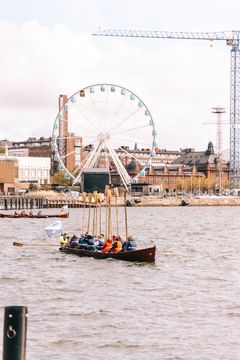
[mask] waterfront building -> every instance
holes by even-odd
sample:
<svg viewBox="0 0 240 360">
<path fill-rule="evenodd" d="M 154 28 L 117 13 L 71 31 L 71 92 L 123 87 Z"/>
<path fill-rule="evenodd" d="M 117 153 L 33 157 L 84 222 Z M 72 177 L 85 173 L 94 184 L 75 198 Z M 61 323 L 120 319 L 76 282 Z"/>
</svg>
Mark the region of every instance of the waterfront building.
<svg viewBox="0 0 240 360">
<path fill-rule="evenodd" d="M 49 184 L 50 182 L 51 159 L 46 157 L 19 157 L 15 159 L 19 160 L 18 161 L 19 173 L 19 183 L 35 184 L 38 185 Z"/>
<path fill-rule="evenodd" d="M 9 158 L 5 156 L 0 156 L 0 194 L 14 194 L 19 191 L 18 190 L 19 184 L 18 185 L 19 165 L 17 159 L 13 158 Z"/>
<path fill-rule="evenodd" d="M 130 149 L 129 147 L 123 146 L 115 150 L 118 156 L 121 160 L 124 165 L 124 166 L 128 166 L 132 161 L 134 159 L 138 161 L 140 163 L 144 164 L 148 161 L 150 152 L 150 149 L 146 148 L 138 148 L 137 144 L 136 142 L 134 149 Z M 165 149 L 155 148 L 155 155 L 151 160 L 152 164 L 170 164 L 174 162 L 182 153 L 182 151 L 173 150 L 169 150 Z"/>
<path fill-rule="evenodd" d="M 219 175 L 218 173 L 219 165 L 218 167 L 219 160 L 218 156 L 214 151 L 214 147 L 212 142 L 209 142 L 206 151 L 196 151 L 193 149 L 186 149 L 182 151 L 182 155 L 174 161 L 174 164 L 178 164 L 192 167 L 195 166 L 198 171 L 204 174 L 206 178 L 208 183 L 208 187 L 212 189 L 212 190 L 216 190 L 217 179 Z M 230 165 L 229 161 L 222 160 L 221 172 L 222 180 L 222 185 L 223 189 L 229 188 L 230 172 Z"/>
<path fill-rule="evenodd" d="M 39 157 L 51 157 L 52 153 L 51 146 L 51 137 L 46 138 L 44 137 L 37 138 L 35 137 L 30 137 L 26 140 L 22 141 L 11 141 L 12 145 L 10 147 L 8 144 L 8 154 L 12 156 L 20 156 Z"/>
<path fill-rule="evenodd" d="M 164 194 L 175 195 L 181 193 L 181 194 L 189 192 L 190 193 L 199 193 L 204 186 L 203 182 L 205 178 L 205 176 L 202 172 L 198 172 L 196 166 L 192 166 L 169 164 L 151 165 L 143 174 L 137 177 L 137 183 L 132 185 L 132 193 L 140 193 L 148 195 L 151 194 Z M 133 164 L 131 171 L 134 171 Z"/>
</svg>

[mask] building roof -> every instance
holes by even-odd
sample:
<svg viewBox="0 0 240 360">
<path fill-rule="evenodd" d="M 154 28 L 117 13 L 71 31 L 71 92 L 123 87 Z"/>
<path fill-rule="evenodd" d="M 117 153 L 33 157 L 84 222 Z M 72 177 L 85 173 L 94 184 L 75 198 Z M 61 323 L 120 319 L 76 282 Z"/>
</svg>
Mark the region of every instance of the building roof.
<svg viewBox="0 0 240 360">
<path fill-rule="evenodd" d="M 173 162 L 175 164 L 197 165 L 201 165 L 212 164 L 216 161 L 217 156 L 214 152 L 214 150 L 212 142 L 208 142 L 208 148 L 204 151 L 192 151 L 195 149 L 186 149 L 186 152 L 184 153 Z"/>
</svg>

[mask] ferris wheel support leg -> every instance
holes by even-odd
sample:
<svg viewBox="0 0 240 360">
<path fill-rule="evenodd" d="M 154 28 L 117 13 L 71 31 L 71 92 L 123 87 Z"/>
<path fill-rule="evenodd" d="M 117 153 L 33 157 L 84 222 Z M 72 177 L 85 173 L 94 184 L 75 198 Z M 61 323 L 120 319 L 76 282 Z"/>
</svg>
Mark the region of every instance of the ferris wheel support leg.
<svg viewBox="0 0 240 360">
<path fill-rule="evenodd" d="M 86 162 L 80 171 L 78 175 L 75 180 L 74 179 L 73 185 L 80 181 L 83 170 L 87 168 L 94 167 L 92 166 L 93 160 L 94 162 L 97 160 L 95 160 L 98 155 L 100 152 L 102 148 L 102 142 L 99 142 L 97 146 L 94 148 Z"/>
<path fill-rule="evenodd" d="M 128 190 L 131 179 L 127 172 L 122 163 L 116 154 L 116 153 L 112 147 L 111 147 L 110 143 L 106 141 L 106 144 L 108 148 L 115 165 L 123 182 L 125 188 Z"/>
</svg>

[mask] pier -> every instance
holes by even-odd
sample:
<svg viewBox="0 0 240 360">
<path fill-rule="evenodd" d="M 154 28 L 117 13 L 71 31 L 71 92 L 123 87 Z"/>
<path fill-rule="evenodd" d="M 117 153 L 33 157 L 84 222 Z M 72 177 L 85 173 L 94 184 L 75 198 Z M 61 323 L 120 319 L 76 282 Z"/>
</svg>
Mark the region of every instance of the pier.
<svg viewBox="0 0 240 360">
<path fill-rule="evenodd" d="M 36 209 L 45 208 L 46 206 L 46 199 L 41 197 L 36 197 L 16 196 L 1 196 L 0 199 L 0 210 L 11 210 L 32 209 Z"/>
</svg>

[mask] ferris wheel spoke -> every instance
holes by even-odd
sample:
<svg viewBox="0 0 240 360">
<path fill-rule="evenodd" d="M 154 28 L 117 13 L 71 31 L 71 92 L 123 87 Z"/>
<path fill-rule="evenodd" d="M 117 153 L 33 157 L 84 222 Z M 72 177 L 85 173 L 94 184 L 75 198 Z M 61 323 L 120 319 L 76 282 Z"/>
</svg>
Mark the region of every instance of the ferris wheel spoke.
<svg viewBox="0 0 240 360">
<path fill-rule="evenodd" d="M 150 125 L 148 124 L 140 126 L 137 126 L 139 127 L 125 129 L 121 131 L 115 133 L 111 133 L 112 136 L 125 133 L 128 132 L 126 133 L 133 131 L 139 130 L 145 128 L 150 127 Z"/>
<path fill-rule="evenodd" d="M 94 129 L 98 132 L 101 130 L 94 124 L 95 123 L 91 121 L 88 116 L 81 111 L 77 108 L 77 110 L 81 117 L 82 115 L 88 122 L 89 123 L 94 127 L 92 128 L 96 128 Z"/>
<path fill-rule="evenodd" d="M 62 160 L 62 161 L 66 159 L 68 157 L 75 153 L 75 150 L 72 151 L 64 155 L 61 155 L 61 157 L 59 153 L 59 156 L 60 160 Z"/>
<path fill-rule="evenodd" d="M 115 125 L 111 128 L 109 129 L 109 133 L 110 132 L 117 128 L 122 127 L 123 124 L 137 113 L 140 109 L 141 108 L 138 108 L 136 109 L 126 117 L 123 119 L 122 119 Z"/>
<path fill-rule="evenodd" d="M 126 96 L 123 96 L 120 103 L 118 105 L 117 103 L 117 108 L 115 110 L 113 114 L 108 121 L 107 124 L 106 128 L 108 129 L 110 126 L 110 132 L 111 130 L 111 126 L 113 122 L 114 124 L 114 119 L 117 118 L 118 113 L 119 115 L 120 109 L 122 109 L 124 105 L 124 103 L 126 100 Z"/>
<path fill-rule="evenodd" d="M 79 129 L 77 130 L 82 129 L 87 132 L 90 132 L 91 130 L 85 127 L 74 121 L 71 121 L 71 125 L 75 125 L 76 127 L 75 129 L 70 129 L 72 130 L 70 131 L 75 133 L 76 132 L 76 128 Z M 68 138 L 72 138 L 71 137 L 73 138 L 78 136 L 74 135 L 72 136 L 68 136 Z"/>
<path fill-rule="evenodd" d="M 99 117 L 100 114 L 103 118 L 105 114 L 104 115 L 104 110 L 100 107 L 97 105 L 102 103 L 102 101 L 96 102 L 97 101 L 93 101 L 93 98 L 92 93 L 90 99 L 92 108 L 95 108 L 97 111 L 96 117 Z"/>
<path fill-rule="evenodd" d="M 131 153 L 129 152 L 125 149 L 121 147 L 119 149 L 123 151 L 124 153 L 128 154 L 130 158 L 133 158 L 142 165 L 144 165 L 144 163 L 139 159 Z"/>
<path fill-rule="evenodd" d="M 98 112 L 96 113 L 94 117 L 94 121 L 98 123 L 100 128 L 101 128 L 101 131 L 105 131 L 107 130 L 107 126 L 108 120 L 107 122 L 108 115 L 107 115 L 109 104 L 109 99 L 108 97 L 104 100 L 106 101 L 100 101 L 95 103 L 95 108 L 97 108 Z M 96 106 L 98 103 L 98 105 L 100 104 L 102 106 Z M 104 104 L 104 109 L 103 107 Z"/>
</svg>

